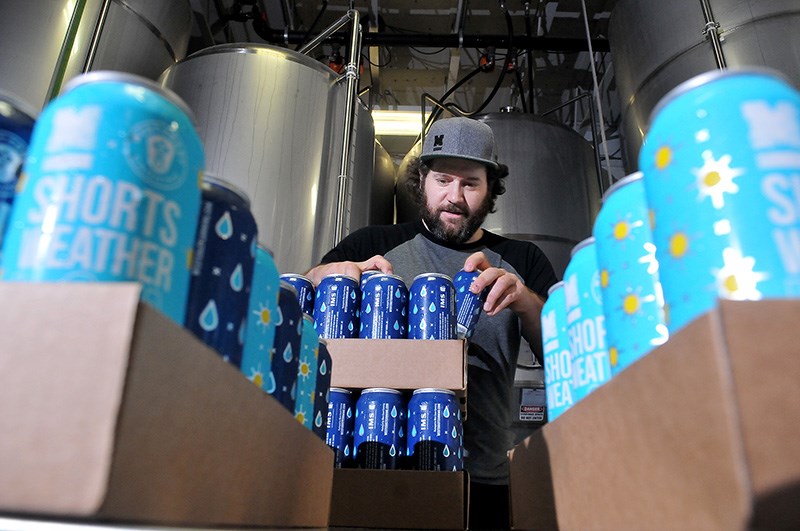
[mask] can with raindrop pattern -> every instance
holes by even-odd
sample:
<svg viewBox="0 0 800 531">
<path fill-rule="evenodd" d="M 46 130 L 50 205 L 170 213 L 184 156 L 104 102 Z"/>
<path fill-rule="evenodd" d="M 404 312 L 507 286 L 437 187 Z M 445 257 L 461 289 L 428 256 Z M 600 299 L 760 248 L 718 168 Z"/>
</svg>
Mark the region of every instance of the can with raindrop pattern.
<svg viewBox="0 0 800 531">
<path fill-rule="evenodd" d="M 32 115 L 21 109 L 22 105 L 16 99 L 0 92 L 0 253 L 2 249 L 2 245 L 6 224 L 10 214 L 16 192 L 16 187 L 31 136 L 35 120 Z"/>
<path fill-rule="evenodd" d="M 296 419 L 308 429 L 312 430 L 315 411 L 319 350 L 319 338 L 313 326 L 313 318 L 303 313 L 302 322 L 301 347 L 299 353 L 294 415 Z"/>
<path fill-rule="evenodd" d="M 408 288 L 399 276 L 382 273 L 370 276 L 362 286 L 362 291 L 359 338 L 368 339 L 402 339 L 407 337 Z"/>
<path fill-rule="evenodd" d="M 327 343 L 325 339 L 320 338 L 318 348 L 318 357 L 317 376 L 315 392 L 315 396 L 314 417 L 312 425 L 312 431 L 324 440 L 326 436 L 326 417 L 328 409 L 328 402 L 330 398 L 331 382 L 333 367 L 332 359 L 327 347 Z"/>
<path fill-rule="evenodd" d="M 642 173 L 636 172 L 613 184 L 606 192 L 602 207 L 593 226 L 603 302 L 609 358 L 612 375 L 616 375 L 657 346 L 666 342 L 668 335 L 663 313 L 663 296 L 659 280 L 655 246 L 649 223 Z"/>
<path fill-rule="evenodd" d="M 564 282 L 560 281 L 553 285 L 548 292 L 548 297 L 543 306 L 541 313 L 541 322 L 545 384 L 548 422 L 552 422 L 573 405 L 572 389 L 572 365 L 569 338 L 567 333 Z"/>
<path fill-rule="evenodd" d="M 325 440 L 327 445 L 334 450 L 334 468 L 348 468 L 353 466 L 353 433 L 355 421 L 355 400 L 351 390 L 339 388 L 331 388 L 327 411 Z"/>
<path fill-rule="evenodd" d="M 315 293 L 315 288 L 311 280 L 304 276 L 299 274 L 289 273 L 280 275 L 280 279 L 289 283 L 294 286 L 298 294 L 298 299 L 303 313 L 313 317 Z"/>
<path fill-rule="evenodd" d="M 354 455 L 357 468 L 376 469 L 398 469 L 402 467 L 405 448 L 406 405 L 402 394 L 399 390 L 384 388 L 368 388 L 363 390 L 356 404 L 356 416 L 354 430 Z"/>
<path fill-rule="evenodd" d="M 275 340 L 271 360 L 271 373 L 275 383 L 275 390 L 270 394 L 291 413 L 294 414 L 295 408 L 297 377 L 302 338 L 303 316 L 294 287 L 281 280 L 278 301 L 278 316 L 276 322 Z"/>
<path fill-rule="evenodd" d="M 457 336 L 462 339 L 471 337 L 480 316 L 483 304 L 490 290 L 489 286 L 479 294 L 475 294 L 470 291 L 470 287 L 474 281 L 480 275 L 480 271 L 467 272 L 461 269 L 455 276 L 453 282 L 455 290 L 456 304 L 456 328 Z"/>
<path fill-rule="evenodd" d="M 378 270 L 368 270 L 362 272 L 359 284 L 362 291 L 366 282 L 371 276 L 382 273 L 382 271 Z"/>
<path fill-rule="evenodd" d="M 191 257 L 201 198 L 199 183 L 204 165 L 203 148 L 187 107 L 177 96 L 148 79 L 118 72 L 93 72 L 76 77 L 65 85 L 61 95 L 49 103 L 36 120 L 3 245 L 2 268 L 3 281 L 132 281 L 142 283 L 142 299 L 175 321 L 184 324 L 190 278 Z"/>
<path fill-rule="evenodd" d="M 241 369 L 244 375 L 269 394 L 273 394 L 275 390 L 275 381 L 271 371 L 271 358 L 274 342 L 278 312 L 278 298 L 280 286 L 279 271 L 269 250 L 257 245 L 248 311 Z"/>
<path fill-rule="evenodd" d="M 639 157 L 639 168 L 643 173 L 665 302 L 666 325 L 672 333 L 716 305 L 716 299 L 745 300 L 800 297 L 800 93 L 773 70 L 748 68 L 709 72 L 695 77 L 676 87 L 661 100 L 652 113 L 651 124 Z"/>
<path fill-rule="evenodd" d="M 190 288 L 186 314 L 185 327 L 191 331 L 200 339 L 215 350 L 227 361 L 238 367 L 241 363 L 246 330 L 246 323 L 257 244 L 256 222 L 250 211 L 248 198 L 244 193 L 222 180 L 206 176 L 202 184 L 202 199 L 193 257 Z"/>
<path fill-rule="evenodd" d="M 455 291 L 450 276 L 437 273 L 420 274 L 413 280 L 409 293 L 408 339 L 423 339 L 444 340 L 456 338 Z"/>
<path fill-rule="evenodd" d="M 567 330 L 571 356 L 572 384 L 573 403 L 577 403 L 595 389 L 610 380 L 611 376 L 605 332 L 605 321 L 594 237 L 589 237 L 578 244 L 572 249 L 571 257 L 564 274 L 564 290 Z"/>
<path fill-rule="evenodd" d="M 359 318 L 361 299 L 359 283 L 352 277 L 341 274 L 332 274 L 324 277 L 317 287 L 314 310 L 314 317 L 317 331 L 320 337 L 328 339 L 357 338 L 359 331 Z"/>
<path fill-rule="evenodd" d="M 418 470 L 457 471 L 463 470 L 463 427 L 460 407 L 453 391 L 445 389 L 425 388 L 415 390 L 408 404 L 407 460 L 410 469 Z"/>
</svg>

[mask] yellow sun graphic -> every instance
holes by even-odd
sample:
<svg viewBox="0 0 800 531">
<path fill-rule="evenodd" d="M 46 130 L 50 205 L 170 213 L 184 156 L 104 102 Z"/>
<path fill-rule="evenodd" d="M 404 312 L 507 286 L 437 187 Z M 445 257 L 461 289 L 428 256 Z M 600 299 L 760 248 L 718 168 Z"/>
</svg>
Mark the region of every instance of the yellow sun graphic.
<svg viewBox="0 0 800 531">
<path fill-rule="evenodd" d="M 612 234 L 615 240 L 621 240 L 629 236 L 631 231 L 631 228 L 627 220 L 621 220 L 614 224 Z"/>
<path fill-rule="evenodd" d="M 310 364 L 305 361 L 303 361 L 299 364 L 298 375 L 306 379 L 309 377 L 311 371 L 310 370 Z"/>
<path fill-rule="evenodd" d="M 603 268 L 600 272 L 600 284 L 601 288 L 605 289 L 609 286 L 610 278 L 610 273 L 607 269 Z"/>
<path fill-rule="evenodd" d="M 249 379 L 260 388 L 263 384 L 264 378 L 259 366 L 259 369 L 254 369 L 250 375 Z"/>
<path fill-rule="evenodd" d="M 616 367 L 618 365 L 619 359 L 619 352 L 617 347 L 612 345 L 609 349 L 609 355 L 610 363 L 612 367 Z"/>
<path fill-rule="evenodd" d="M 305 424 L 306 418 L 306 414 L 302 407 L 295 412 L 295 417 L 297 421 L 301 424 Z"/>
<path fill-rule="evenodd" d="M 710 197 L 713 207 L 717 209 L 723 208 L 725 203 L 724 194 L 735 194 L 739 191 L 739 187 L 732 180 L 744 173 L 745 169 L 732 169 L 730 165 L 732 157 L 728 155 L 724 155 L 717 160 L 714 159 L 712 152 L 707 150 L 702 153 L 704 163 L 702 167 L 692 170 L 696 178 L 699 193 L 698 198 L 701 202 L 705 197 Z"/>
<path fill-rule="evenodd" d="M 678 231 L 669 238 L 668 249 L 670 256 L 677 259 L 681 258 L 687 254 L 690 246 L 690 241 L 688 236 L 685 232 Z"/>
<path fill-rule="evenodd" d="M 752 257 L 744 257 L 740 250 L 730 247 L 723 250 L 723 260 L 724 264 L 722 268 L 711 270 L 716 280 L 718 293 L 723 298 L 735 300 L 759 300 L 763 294 L 756 288 L 757 283 L 767 278 L 768 274 L 753 271 L 756 260 Z"/>
<path fill-rule="evenodd" d="M 641 301 L 637 293 L 627 293 L 623 298 L 622 305 L 622 311 L 628 315 L 636 314 L 640 310 L 641 306 Z"/>
<path fill-rule="evenodd" d="M 261 327 L 266 327 L 270 325 L 272 319 L 271 314 L 271 310 L 266 306 L 259 304 L 259 308 L 252 313 L 257 316 L 257 325 Z"/>
<path fill-rule="evenodd" d="M 657 169 L 662 170 L 667 167 L 670 163 L 672 159 L 672 149 L 668 146 L 662 146 L 656 151 L 655 156 L 655 164 Z"/>
</svg>

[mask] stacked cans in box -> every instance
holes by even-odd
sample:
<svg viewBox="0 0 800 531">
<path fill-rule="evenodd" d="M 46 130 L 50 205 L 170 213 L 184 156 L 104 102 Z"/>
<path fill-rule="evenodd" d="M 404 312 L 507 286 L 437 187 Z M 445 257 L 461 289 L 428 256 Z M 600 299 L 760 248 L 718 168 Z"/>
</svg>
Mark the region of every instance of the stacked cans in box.
<svg viewBox="0 0 800 531">
<path fill-rule="evenodd" d="M 673 89 L 656 107 L 639 158 L 639 171 L 624 178 L 607 190 L 590 239 L 576 246 L 562 285 L 555 288 L 541 313 L 549 416 L 551 421 L 598 386 L 661 345 L 695 318 L 714 308 L 718 299 L 751 300 L 800 297 L 800 178 L 800 94 L 773 71 L 750 69 L 712 72 L 698 76 Z M 569 344 L 570 363 L 565 363 L 564 340 Z"/>
</svg>

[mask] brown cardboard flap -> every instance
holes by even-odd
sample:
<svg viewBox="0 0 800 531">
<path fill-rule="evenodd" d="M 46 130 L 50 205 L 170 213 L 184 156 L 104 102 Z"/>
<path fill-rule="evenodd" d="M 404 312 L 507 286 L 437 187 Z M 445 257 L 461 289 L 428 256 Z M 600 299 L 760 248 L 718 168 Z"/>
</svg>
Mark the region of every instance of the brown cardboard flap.
<svg viewBox="0 0 800 531">
<path fill-rule="evenodd" d="M 466 472 L 447 472 L 384 470 L 336 469 L 334 473 L 330 526 L 402 529 L 466 529 L 467 515 Z"/>
<path fill-rule="evenodd" d="M 552 530 L 558 529 L 549 454 L 542 430 L 538 430 L 521 442 L 509 452 L 510 466 L 510 489 L 512 524 L 513 529 Z"/>
</svg>

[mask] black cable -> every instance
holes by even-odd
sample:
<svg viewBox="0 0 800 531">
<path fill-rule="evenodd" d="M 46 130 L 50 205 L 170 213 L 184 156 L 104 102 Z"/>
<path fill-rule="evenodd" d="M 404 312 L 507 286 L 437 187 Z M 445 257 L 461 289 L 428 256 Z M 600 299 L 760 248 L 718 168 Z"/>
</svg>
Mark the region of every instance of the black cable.
<svg viewBox="0 0 800 531">
<path fill-rule="evenodd" d="M 515 76 L 519 92 L 520 92 L 520 99 L 522 107 L 524 113 L 527 113 L 528 111 L 526 103 L 525 92 L 520 72 L 518 68 L 515 68 Z"/>
</svg>

